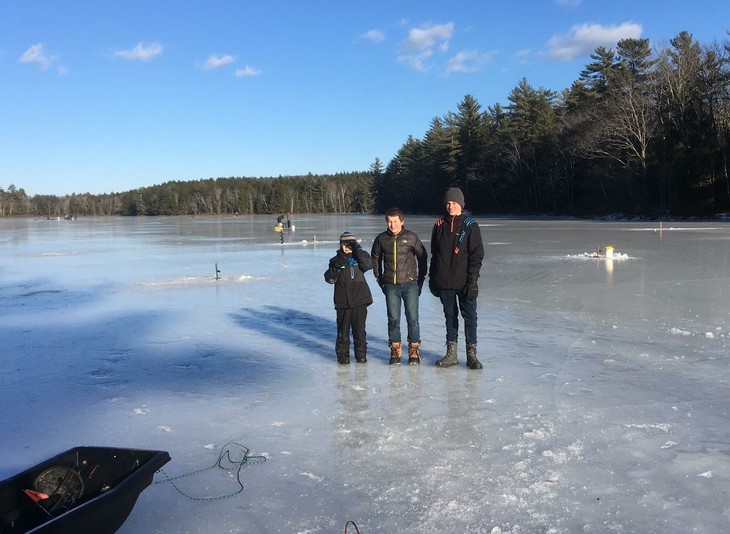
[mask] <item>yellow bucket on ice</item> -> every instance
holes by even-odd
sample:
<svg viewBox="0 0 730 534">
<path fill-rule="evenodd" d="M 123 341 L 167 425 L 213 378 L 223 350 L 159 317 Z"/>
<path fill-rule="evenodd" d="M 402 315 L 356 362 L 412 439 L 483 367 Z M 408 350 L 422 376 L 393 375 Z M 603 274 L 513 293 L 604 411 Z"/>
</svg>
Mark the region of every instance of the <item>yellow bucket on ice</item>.
<svg viewBox="0 0 730 534">
<path fill-rule="evenodd" d="M 605 248 L 605 255 L 606 259 L 613 259 L 614 249 L 614 247 L 610 245 L 606 245 Z"/>
</svg>

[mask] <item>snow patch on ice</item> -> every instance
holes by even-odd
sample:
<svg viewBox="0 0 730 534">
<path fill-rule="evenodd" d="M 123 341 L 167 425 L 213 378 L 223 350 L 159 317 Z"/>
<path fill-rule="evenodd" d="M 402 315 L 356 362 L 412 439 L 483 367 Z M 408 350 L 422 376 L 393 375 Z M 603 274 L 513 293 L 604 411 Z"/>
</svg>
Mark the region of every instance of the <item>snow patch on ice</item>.
<svg viewBox="0 0 730 534">
<path fill-rule="evenodd" d="M 167 279 L 154 280 L 146 281 L 141 284 L 144 288 L 155 289 L 177 289 L 183 287 L 191 287 L 227 283 L 247 282 L 257 280 L 262 280 L 265 278 L 248 275 L 233 275 L 221 276 L 217 279 L 212 276 L 190 276 Z"/>
<path fill-rule="evenodd" d="M 671 425 L 663 423 L 638 424 L 633 423 L 629 423 L 622 425 L 626 428 L 647 429 L 652 429 L 659 430 L 667 434 L 671 429 Z"/>
</svg>

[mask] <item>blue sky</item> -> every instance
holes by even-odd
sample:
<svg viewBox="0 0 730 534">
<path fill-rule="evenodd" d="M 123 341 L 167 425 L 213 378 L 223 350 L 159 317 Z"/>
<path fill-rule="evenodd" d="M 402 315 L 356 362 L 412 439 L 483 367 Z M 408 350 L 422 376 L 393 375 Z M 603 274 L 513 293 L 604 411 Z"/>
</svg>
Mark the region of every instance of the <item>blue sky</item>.
<svg viewBox="0 0 730 534">
<path fill-rule="evenodd" d="M 0 0 L 0 186 L 22 186 L 29 195 L 117 192 L 171 181 L 237 176 L 258 177 L 367 170 L 377 157 L 386 165 L 410 135 L 422 138 L 433 118 L 454 110 L 466 94 L 471 94 L 485 107 L 502 102 L 524 76 L 531 85 L 560 91 L 576 80 L 596 46 L 612 46 L 623 37 L 649 38 L 654 45 L 663 45 L 682 31 L 688 31 L 702 44 L 727 41 L 730 27 L 730 5 L 724 0 L 682 1 L 651 1 L 533 0 L 515 3 L 480 0 L 245 1 L 129 0 L 122 2 L 83 0 Z"/>
</svg>

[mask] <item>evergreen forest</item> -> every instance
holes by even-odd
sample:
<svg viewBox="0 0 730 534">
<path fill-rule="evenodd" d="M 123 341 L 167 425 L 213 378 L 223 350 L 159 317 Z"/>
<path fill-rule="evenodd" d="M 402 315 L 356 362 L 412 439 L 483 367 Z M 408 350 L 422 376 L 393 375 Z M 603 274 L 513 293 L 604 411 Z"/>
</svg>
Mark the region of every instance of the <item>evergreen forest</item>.
<svg viewBox="0 0 730 534">
<path fill-rule="evenodd" d="M 454 110 L 433 118 L 422 139 L 410 135 L 387 164 L 375 157 L 369 169 L 339 174 L 260 178 L 230 177 L 170 182 L 120 193 L 29 196 L 14 184 L 0 190 L 0 216 L 66 217 L 96 215 L 163 215 L 381 212 L 395 204 L 408 213 L 439 213 L 443 190 L 455 184 L 465 192 L 468 209 L 477 214 L 598 216 L 612 214 L 653 217 L 680 216 L 710 217 L 730 212 L 730 43 L 700 44 L 688 32 L 681 32 L 662 49 L 652 49 L 648 39 L 621 39 L 613 49 L 597 47 L 573 84 L 561 92 L 533 86 L 522 78 L 506 97 L 506 102 L 485 107 L 468 93 Z"/>
</svg>

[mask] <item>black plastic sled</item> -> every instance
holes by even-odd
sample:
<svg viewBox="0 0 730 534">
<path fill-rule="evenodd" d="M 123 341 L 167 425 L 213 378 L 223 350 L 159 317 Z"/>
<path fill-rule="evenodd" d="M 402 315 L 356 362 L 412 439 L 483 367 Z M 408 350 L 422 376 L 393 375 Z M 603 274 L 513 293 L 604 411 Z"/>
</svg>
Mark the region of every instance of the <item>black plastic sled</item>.
<svg viewBox="0 0 730 534">
<path fill-rule="evenodd" d="M 128 517 L 140 494 L 152 481 L 154 473 L 171 459 L 167 451 L 101 447 L 76 447 L 47 460 L 12 477 L 0 482 L 0 534 L 33 533 L 73 534 L 86 532 L 98 534 L 115 533 Z"/>
</svg>

